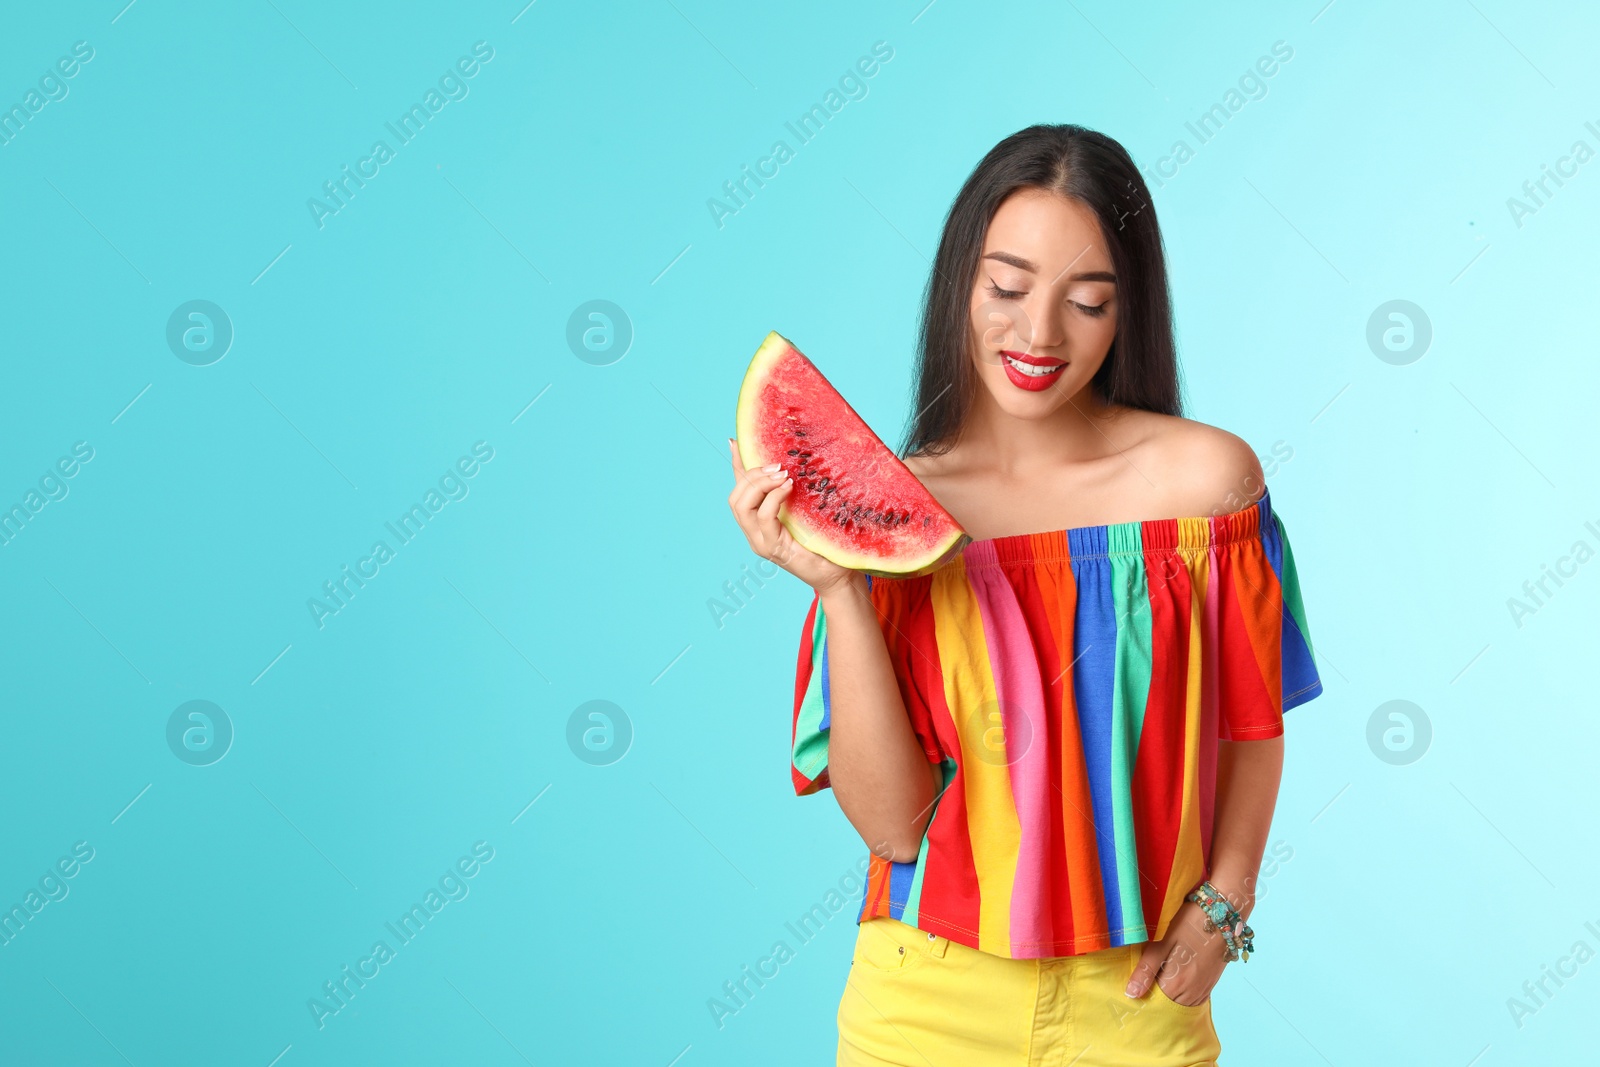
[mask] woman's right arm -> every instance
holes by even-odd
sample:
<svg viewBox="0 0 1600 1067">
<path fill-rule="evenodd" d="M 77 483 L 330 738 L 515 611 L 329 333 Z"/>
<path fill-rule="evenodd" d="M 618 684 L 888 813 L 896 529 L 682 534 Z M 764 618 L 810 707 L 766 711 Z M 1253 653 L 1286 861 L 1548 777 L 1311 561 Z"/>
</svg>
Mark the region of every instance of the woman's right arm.
<svg viewBox="0 0 1600 1067">
<path fill-rule="evenodd" d="M 942 779 L 941 765 L 928 761 L 913 731 L 889 657 L 886 642 L 862 574 L 851 571 L 849 577 L 819 591 L 828 633 L 828 676 L 830 696 L 829 780 L 842 811 L 875 853 L 897 862 L 915 861 Z"/>
<path fill-rule="evenodd" d="M 928 760 L 913 732 L 864 574 L 841 567 L 799 545 L 777 519 L 778 508 L 792 490 L 792 483 L 763 470 L 747 471 L 731 438 L 730 447 L 737 482 L 728 502 L 753 551 L 783 567 L 816 589 L 827 627 L 829 699 L 828 779 L 842 811 L 875 855 L 898 862 L 911 862 L 916 858 L 942 779 L 941 765 Z"/>
</svg>

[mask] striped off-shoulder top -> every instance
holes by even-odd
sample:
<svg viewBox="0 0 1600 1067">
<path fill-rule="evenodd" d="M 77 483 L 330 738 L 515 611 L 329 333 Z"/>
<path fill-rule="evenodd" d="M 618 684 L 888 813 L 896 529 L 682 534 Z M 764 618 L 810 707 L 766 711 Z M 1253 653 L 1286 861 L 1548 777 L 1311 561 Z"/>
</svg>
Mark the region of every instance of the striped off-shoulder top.
<svg viewBox="0 0 1600 1067">
<path fill-rule="evenodd" d="M 1282 713 L 1322 692 L 1289 541 L 1266 493 L 1245 510 L 1222 515 L 1128 522 L 973 541 L 938 571 L 912 578 L 869 578 L 869 586 L 908 715 L 927 759 L 942 765 L 944 782 L 915 861 L 895 863 L 873 855 L 858 921 L 883 914 L 973 948 L 1010 958 L 1063 957 L 1162 937 L 1187 893 L 1208 875 L 1218 741 L 1273 738 L 1283 732 Z M 791 773 L 797 795 L 827 788 L 830 709 L 826 618 L 814 596 L 801 636 L 794 703 Z"/>
</svg>

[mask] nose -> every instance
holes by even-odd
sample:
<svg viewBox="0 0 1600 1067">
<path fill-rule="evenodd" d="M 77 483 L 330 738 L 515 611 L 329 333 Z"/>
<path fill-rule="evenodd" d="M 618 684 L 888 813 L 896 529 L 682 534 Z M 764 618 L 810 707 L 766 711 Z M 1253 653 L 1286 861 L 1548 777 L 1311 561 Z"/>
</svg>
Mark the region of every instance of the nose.
<svg viewBox="0 0 1600 1067">
<path fill-rule="evenodd" d="M 1063 344 L 1066 338 L 1065 316 L 1066 310 L 1060 300 L 1038 296 L 1031 301 L 1026 309 L 1028 335 L 1025 339 L 1030 349 L 1035 352 L 1045 349 L 1054 349 Z"/>
</svg>

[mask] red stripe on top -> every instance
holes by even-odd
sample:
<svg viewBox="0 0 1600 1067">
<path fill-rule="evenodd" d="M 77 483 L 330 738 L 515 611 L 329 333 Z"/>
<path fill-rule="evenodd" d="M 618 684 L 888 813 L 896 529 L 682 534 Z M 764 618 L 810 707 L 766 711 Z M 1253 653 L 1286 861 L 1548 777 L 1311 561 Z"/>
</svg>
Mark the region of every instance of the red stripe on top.
<svg viewBox="0 0 1600 1067">
<path fill-rule="evenodd" d="M 929 581 L 924 579 L 898 582 L 878 581 L 873 584 L 872 602 L 878 614 L 891 664 L 909 721 L 920 746 L 929 762 L 942 763 L 943 756 L 930 712 L 929 692 L 933 689 L 942 691 L 943 681 L 936 644 L 931 639 L 931 629 L 926 639 L 916 635 L 917 623 L 932 617 L 931 608 L 926 603 L 929 593 Z"/>
<path fill-rule="evenodd" d="M 927 832 L 930 863 L 923 876 L 919 905 L 920 927 L 933 930 L 933 923 L 952 928 L 960 934 L 950 939 L 963 943 L 976 940 L 979 923 L 979 889 L 970 836 L 963 770 L 959 770 L 942 792 Z M 927 703 L 940 748 L 943 752 L 961 752 L 960 738 L 946 701 L 943 672 L 940 665 L 933 610 L 926 602 L 931 595 L 931 576 L 907 585 L 907 596 L 917 598 L 905 615 L 908 646 L 923 652 L 911 661 L 919 689 Z"/>
<path fill-rule="evenodd" d="M 1224 739 L 1249 740 L 1274 737 L 1282 733 L 1281 680 L 1282 589 L 1266 553 L 1226 553 L 1215 563 L 1220 595 L 1216 634 L 1218 691 L 1221 714 L 1218 736 Z"/>
<path fill-rule="evenodd" d="M 1040 568 L 1032 566 L 1002 567 L 1030 634 L 1051 635 L 1051 639 L 1036 641 L 1034 649 L 1041 680 L 1044 684 L 1045 730 L 1030 743 L 1045 746 L 1048 780 L 1053 783 L 1062 782 L 1060 716 L 1053 710 L 1061 708 L 1063 692 L 1061 675 L 1066 664 L 1062 657 L 1052 609 L 1041 586 Z M 1065 842 L 1061 802 L 1053 795 L 1045 808 L 1048 813 L 1045 840 L 1044 877 L 1048 886 L 1069 884 L 1068 858 Z M 1071 945 L 1074 927 L 1070 894 L 1055 893 L 1046 900 L 1038 938 L 1053 946 Z M 1026 558 L 1018 562 L 1030 562 L 1039 551 L 1047 555 L 1053 550 L 1064 550 L 1065 544 L 1053 544 L 1048 536 L 1027 541 Z"/>
<path fill-rule="evenodd" d="M 806 691 L 811 680 L 814 649 L 813 644 L 813 634 L 821 596 L 814 594 L 804 623 L 798 656 L 794 701 L 791 729 L 791 753 L 797 737 L 798 725 Z M 799 772 L 791 758 L 790 763 L 792 782 L 797 795 L 829 787 L 828 773 L 825 767 L 814 780 Z"/>
<path fill-rule="evenodd" d="M 889 915 L 889 897 L 891 862 L 873 852 L 869 856 L 869 867 L 862 908 L 858 915 L 857 922 L 876 915 Z"/>
</svg>

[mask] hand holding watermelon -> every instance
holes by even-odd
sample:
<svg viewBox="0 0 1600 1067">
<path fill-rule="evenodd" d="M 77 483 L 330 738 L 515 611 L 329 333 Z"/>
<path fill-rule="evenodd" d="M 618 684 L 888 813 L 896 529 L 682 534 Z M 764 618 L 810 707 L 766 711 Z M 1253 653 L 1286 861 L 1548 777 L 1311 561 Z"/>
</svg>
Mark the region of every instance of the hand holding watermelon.
<svg viewBox="0 0 1600 1067">
<path fill-rule="evenodd" d="M 800 546 L 778 519 L 779 508 L 792 491 L 794 484 L 779 463 L 752 470 L 746 470 L 734 439 L 729 438 L 736 483 L 727 502 L 753 551 L 779 565 L 821 593 L 840 587 L 853 578 L 854 572 Z"/>
<path fill-rule="evenodd" d="M 763 489 L 783 485 L 781 492 L 736 494 L 729 501 L 756 550 L 816 586 L 808 575 L 829 582 L 839 581 L 838 574 L 802 557 L 803 574 L 761 548 L 787 546 L 852 572 L 891 578 L 926 574 L 941 567 L 971 541 L 965 531 L 833 387 L 812 362 L 776 332 L 770 333 L 751 361 L 741 387 L 737 412 L 736 471 L 749 472 Z M 744 515 L 734 499 L 747 501 Z M 782 540 L 770 528 L 781 525 Z M 780 467 L 777 478 L 767 471 Z"/>
</svg>

